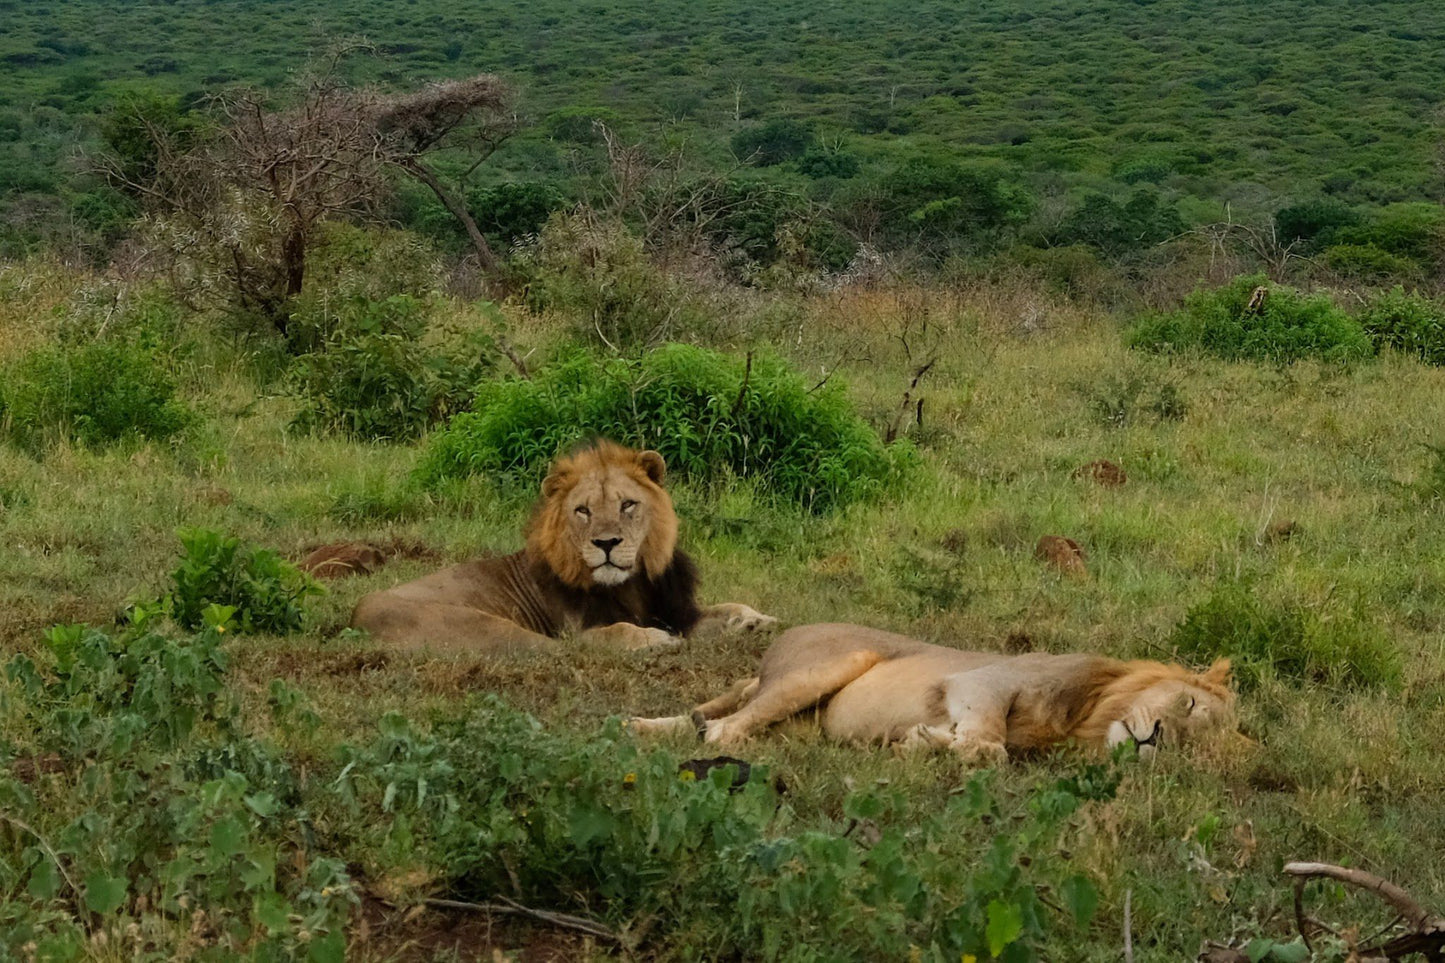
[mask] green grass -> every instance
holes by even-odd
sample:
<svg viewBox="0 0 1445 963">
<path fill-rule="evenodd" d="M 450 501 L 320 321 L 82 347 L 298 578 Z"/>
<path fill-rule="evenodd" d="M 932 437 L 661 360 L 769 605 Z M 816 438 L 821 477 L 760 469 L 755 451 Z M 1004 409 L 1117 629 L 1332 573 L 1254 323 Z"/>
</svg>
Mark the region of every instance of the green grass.
<svg viewBox="0 0 1445 963">
<path fill-rule="evenodd" d="M 1192 356 L 1163 359 L 1128 351 L 1113 323 L 1011 288 L 978 288 L 966 294 L 925 289 L 829 296 L 795 306 L 786 357 L 806 370 L 837 366 L 855 406 L 878 424 L 890 423 L 914 369 L 901 335 L 927 316 L 940 360 L 922 383 L 923 424 L 907 424 L 921 464 L 898 492 L 819 517 L 785 508 L 745 481 L 716 490 L 677 484 L 684 543 L 700 562 L 707 601 L 742 600 L 791 624 L 848 619 L 962 646 L 1000 650 L 1011 635 L 1039 649 L 1172 659 L 1176 627 L 1223 582 L 1247 573 L 1256 592 L 1324 627 L 1357 626 L 1399 666 L 1389 685 L 1370 688 L 1330 670 L 1260 673 L 1241 699 L 1243 728 L 1257 743 L 1246 751 L 1168 756 L 1151 769 L 1129 769 L 1117 800 L 1088 803 L 1061 843 L 1102 894 L 1098 919 L 1057 958 L 1117 960 L 1124 894 L 1130 890 L 1138 959 L 1187 959 L 1205 938 L 1289 935 L 1289 922 L 1266 911 L 1289 897 L 1275 867 L 1292 857 L 1344 862 L 1391 876 L 1427 904 L 1445 905 L 1445 873 L 1432 842 L 1445 835 L 1438 747 L 1445 738 L 1445 520 L 1432 489 L 1434 426 L 1445 422 L 1445 371 L 1396 355 L 1353 368 L 1307 361 L 1280 368 Z M 417 720 L 461 712 L 477 691 L 499 693 L 567 744 L 588 745 L 611 715 L 676 713 L 752 671 L 766 638 L 702 641 L 674 653 L 634 656 L 580 650 L 546 661 L 385 657 L 341 630 L 360 595 L 478 553 L 516 550 L 526 497 L 476 476 L 421 495 L 406 480 L 423 455 L 420 445 L 372 445 L 287 432 L 296 402 L 256 392 L 246 361 L 209 348 L 183 354 L 175 372 L 185 401 L 206 417 L 183 443 L 94 450 L 59 443 L 40 458 L 0 445 L 0 645 L 35 654 L 45 627 L 62 621 L 108 625 L 128 602 L 162 594 L 178 561 L 177 527 L 210 527 L 295 558 L 313 544 L 351 538 L 426 546 L 436 558 L 399 557 L 375 575 L 331 583 L 300 635 L 230 640 L 227 689 L 240 700 L 253 736 L 272 742 L 292 766 L 334 775 L 337 745 L 370 746 L 388 711 Z M 802 723 L 744 749 L 788 783 L 776 832 L 842 834 L 845 800 L 859 788 L 886 787 L 908 801 L 874 818 L 885 832 L 923 825 L 941 837 L 987 843 L 945 807 L 968 776 L 950 759 L 899 760 L 884 752 L 829 745 Z M 405 902 L 451 878 L 434 855 L 400 860 L 382 839 L 360 838 L 348 852 L 372 885 L 389 880 Z M 1084 388 L 1171 384 L 1171 417 L 1102 418 Z M 1021 763 L 996 774 L 994 791 L 1017 807 L 1074 765 L 1055 757 Z M 1089 552 L 1090 579 L 1059 579 L 1032 558 L 1033 543 L 1046 533 L 1074 537 Z M 285 725 L 268 710 L 274 678 L 283 678 L 318 716 L 314 725 Z M 43 776 L 58 819 L 86 804 L 77 773 Z M 1117 490 L 1071 479 L 1072 469 L 1098 457 L 1118 461 L 1130 480 Z M 398 948 L 386 927 L 351 931 L 353 957 L 383 960 Z M 645 946 L 644 957 L 670 960 L 702 951 L 702 929 Z M 519 349 L 548 348 L 551 330 L 516 315 Z M 1335 924 L 1361 921 L 1367 907 L 1347 900 L 1316 910 Z M 1054 325 L 1027 337 L 1014 326 L 1027 301 Z M 524 926 L 494 933 L 500 947 L 542 939 Z M 45 317 L 28 314 L 23 344 L 45 337 Z M 1272 523 L 1297 523 L 1288 541 L 1269 537 Z M 698 751 L 683 739 L 664 747 L 681 757 Z M 337 816 L 336 839 L 362 830 Z"/>
</svg>

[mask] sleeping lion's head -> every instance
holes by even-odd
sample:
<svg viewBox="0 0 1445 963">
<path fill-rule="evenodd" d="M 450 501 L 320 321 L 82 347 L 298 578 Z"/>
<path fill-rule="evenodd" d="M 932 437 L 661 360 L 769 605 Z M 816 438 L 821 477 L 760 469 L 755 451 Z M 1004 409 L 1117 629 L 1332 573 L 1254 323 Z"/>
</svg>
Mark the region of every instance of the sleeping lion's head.
<svg viewBox="0 0 1445 963">
<path fill-rule="evenodd" d="M 676 549 L 678 525 L 670 497 L 662 487 L 666 463 L 657 451 L 638 451 L 600 440 L 557 460 L 543 483 L 540 500 L 528 531 L 527 544 L 531 556 L 544 560 L 563 583 L 579 589 L 618 586 L 639 575 L 656 579 L 669 567 Z"/>
<path fill-rule="evenodd" d="M 1232 729 L 1235 723 L 1233 693 L 1229 686 L 1230 661 L 1221 659 L 1203 673 L 1194 673 L 1179 666 L 1148 662 L 1125 663 L 1126 670 L 1104 688 L 1102 696 L 1084 727 L 1092 732 L 1080 733 L 1103 742 L 1110 748 L 1126 744 L 1134 745 L 1141 757 L 1150 757 L 1161 746 L 1180 744 Z"/>
</svg>

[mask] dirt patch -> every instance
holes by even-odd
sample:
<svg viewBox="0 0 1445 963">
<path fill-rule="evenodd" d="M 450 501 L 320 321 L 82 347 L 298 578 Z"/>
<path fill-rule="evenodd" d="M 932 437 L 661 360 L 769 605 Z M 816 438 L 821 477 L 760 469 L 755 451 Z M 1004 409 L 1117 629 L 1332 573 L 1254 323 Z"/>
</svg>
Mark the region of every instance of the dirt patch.
<svg viewBox="0 0 1445 963">
<path fill-rule="evenodd" d="M 1035 548 L 1035 557 L 1061 572 L 1071 576 L 1083 578 L 1088 576 L 1085 552 L 1078 543 L 1068 537 L 1047 535 L 1040 538 Z"/>
<path fill-rule="evenodd" d="M 32 784 L 42 775 L 67 771 L 67 766 L 58 753 L 47 753 L 39 755 L 23 756 L 15 759 L 11 764 L 11 771 L 15 778 L 26 784 Z"/>
<path fill-rule="evenodd" d="M 1075 480 L 1087 480 L 1104 487 L 1110 488 L 1121 487 L 1127 483 L 1127 475 L 1120 465 L 1106 459 L 1100 459 L 1088 463 L 1078 468 L 1071 474 Z"/>
<path fill-rule="evenodd" d="M 570 963 L 595 957 L 599 948 L 597 942 L 587 935 L 562 932 L 540 924 L 510 917 L 437 910 L 421 906 L 400 909 L 370 897 L 364 900 L 350 931 L 348 959 L 368 961 L 395 961 L 399 963 L 426 963 L 443 958 L 464 961 L 512 961 L 516 963 Z"/>
<path fill-rule="evenodd" d="M 1016 629 L 1009 632 L 1004 642 L 1004 651 L 1013 655 L 1029 653 L 1035 651 L 1037 647 L 1032 636 L 1026 631 Z"/>
</svg>

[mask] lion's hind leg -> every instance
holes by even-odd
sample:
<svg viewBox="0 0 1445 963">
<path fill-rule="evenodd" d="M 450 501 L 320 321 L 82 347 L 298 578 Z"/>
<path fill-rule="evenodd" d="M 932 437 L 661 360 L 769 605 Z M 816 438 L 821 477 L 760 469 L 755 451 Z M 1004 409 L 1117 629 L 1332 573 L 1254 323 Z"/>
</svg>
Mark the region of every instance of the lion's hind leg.
<svg viewBox="0 0 1445 963">
<path fill-rule="evenodd" d="M 746 705 L 730 715 L 706 720 L 704 735 L 706 741 L 723 745 L 734 744 L 747 738 L 757 731 L 784 720 L 834 694 L 878 664 L 883 659 L 879 653 L 868 650 L 855 650 L 824 662 L 788 671 L 774 678 L 766 678 L 757 685 Z"/>
</svg>

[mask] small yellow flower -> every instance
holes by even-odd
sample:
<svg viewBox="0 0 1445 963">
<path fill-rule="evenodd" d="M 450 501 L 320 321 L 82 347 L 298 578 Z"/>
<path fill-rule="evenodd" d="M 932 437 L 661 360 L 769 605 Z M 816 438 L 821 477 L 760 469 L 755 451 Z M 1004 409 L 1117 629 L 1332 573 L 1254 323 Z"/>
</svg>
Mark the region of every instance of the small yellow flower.
<svg viewBox="0 0 1445 963">
<path fill-rule="evenodd" d="M 637 779 L 636 772 L 629 772 L 624 777 L 623 783 L 630 785 L 635 783 Z"/>
<path fill-rule="evenodd" d="M 977 957 L 972 954 L 963 954 L 961 958 L 961 963 L 977 963 Z"/>
<path fill-rule="evenodd" d="M 682 781 L 695 781 L 696 775 L 692 770 L 684 770 L 679 773 L 679 779 Z"/>
</svg>

